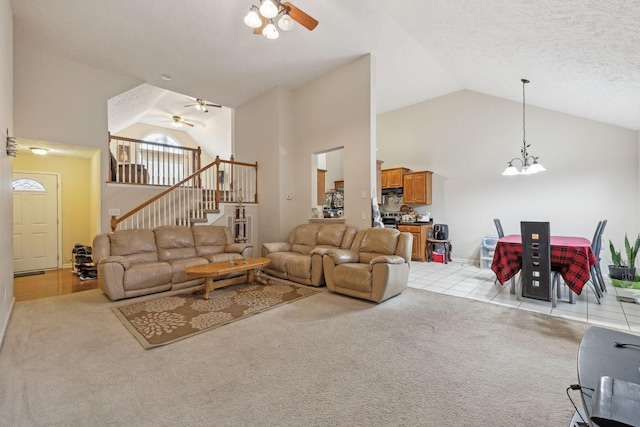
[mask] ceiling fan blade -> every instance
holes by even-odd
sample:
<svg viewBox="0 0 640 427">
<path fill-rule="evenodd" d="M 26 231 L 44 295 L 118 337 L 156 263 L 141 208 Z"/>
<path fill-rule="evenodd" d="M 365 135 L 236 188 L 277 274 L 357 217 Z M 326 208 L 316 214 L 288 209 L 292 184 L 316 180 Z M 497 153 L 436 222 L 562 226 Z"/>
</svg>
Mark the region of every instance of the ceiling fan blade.
<svg viewBox="0 0 640 427">
<path fill-rule="evenodd" d="M 198 105 L 199 104 L 190 104 L 188 105 L 183 106 L 185 107 L 190 107 Z"/>
<path fill-rule="evenodd" d="M 204 104 L 207 106 L 218 108 L 221 108 L 222 106 L 218 104 L 206 103 Z"/>
<path fill-rule="evenodd" d="M 288 11 L 289 16 L 298 23 L 306 28 L 311 31 L 318 25 L 318 21 L 295 6 L 289 2 L 284 2 L 283 5 Z"/>
<path fill-rule="evenodd" d="M 181 123 L 188 126 L 192 127 L 195 125 L 188 122 L 182 121 L 179 123 Z"/>
</svg>

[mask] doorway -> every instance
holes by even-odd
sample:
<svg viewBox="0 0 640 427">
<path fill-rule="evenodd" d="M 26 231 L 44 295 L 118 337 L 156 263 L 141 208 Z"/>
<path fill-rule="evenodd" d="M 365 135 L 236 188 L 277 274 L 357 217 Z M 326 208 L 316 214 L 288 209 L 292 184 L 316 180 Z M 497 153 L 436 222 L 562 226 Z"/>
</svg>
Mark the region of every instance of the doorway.
<svg viewBox="0 0 640 427">
<path fill-rule="evenodd" d="M 48 269 L 59 268 L 60 238 L 60 198 L 59 187 L 60 177 L 58 173 L 35 172 L 15 172 L 13 174 L 13 255 L 14 273 L 44 270 Z"/>
</svg>

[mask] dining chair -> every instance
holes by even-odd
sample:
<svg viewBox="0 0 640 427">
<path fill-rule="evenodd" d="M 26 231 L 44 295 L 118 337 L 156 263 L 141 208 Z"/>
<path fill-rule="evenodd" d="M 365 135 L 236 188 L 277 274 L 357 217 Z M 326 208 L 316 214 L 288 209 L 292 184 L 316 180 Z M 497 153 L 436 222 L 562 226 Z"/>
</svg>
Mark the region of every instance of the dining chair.
<svg viewBox="0 0 640 427">
<path fill-rule="evenodd" d="M 595 286 L 600 289 L 601 296 L 607 291 L 605 282 L 601 272 L 600 263 L 601 259 L 600 254 L 602 243 L 602 236 L 607 223 L 606 218 L 598 223 L 594 236 L 592 243 L 592 251 L 597 259 L 597 263 L 591 266 L 591 271 L 592 281 Z"/>
<path fill-rule="evenodd" d="M 494 223 L 496 227 L 498 235 L 499 239 L 500 238 L 504 237 L 504 234 L 503 229 L 501 225 L 500 219 L 496 218 L 494 218 Z"/>
<path fill-rule="evenodd" d="M 494 218 L 494 223 L 496 227 L 498 235 L 498 238 L 500 238 L 504 237 L 504 234 L 503 229 L 501 225 L 500 219 L 496 218 Z M 495 280 L 494 279 L 494 284 L 497 284 L 498 282 L 497 276 Z"/>
<path fill-rule="evenodd" d="M 550 227 L 549 222 L 536 222 L 522 221 L 521 226 L 522 250 L 522 268 L 516 291 L 517 299 L 530 298 L 552 302 L 552 307 L 556 307 L 559 294 L 560 278 L 560 273 L 552 271 L 551 264 Z M 570 293 L 570 303 L 574 299 Z"/>
</svg>

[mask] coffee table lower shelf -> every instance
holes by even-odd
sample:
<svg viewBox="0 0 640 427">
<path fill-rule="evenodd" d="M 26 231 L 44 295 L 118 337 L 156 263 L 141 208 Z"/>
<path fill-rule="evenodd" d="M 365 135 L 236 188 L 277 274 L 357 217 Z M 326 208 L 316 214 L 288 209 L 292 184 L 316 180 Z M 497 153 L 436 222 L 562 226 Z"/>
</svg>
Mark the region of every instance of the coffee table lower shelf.
<svg viewBox="0 0 640 427">
<path fill-rule="evenodd" d="M 210 292 L 216 289 L 235 284 L 248 283 L 257 281 L 263 284 L 267 284 L 266 280 L 260 277 L 256 277 L 256 271 L 268 265 L 271 261 L 266 258 L 247 258 L 245 263 L 243 260 L 237 259 L 230 262 L 226 261 L 188 267 L 184 272 L 189 276 L 206 278 L 203 286 L 204 292 L 204 299 L 208 301 Z M 216 278 L 222 277 L 232 273 L 238 272 L 246 273 L 240 276 L 224 279 L 216 280 Z"/>
</svg>

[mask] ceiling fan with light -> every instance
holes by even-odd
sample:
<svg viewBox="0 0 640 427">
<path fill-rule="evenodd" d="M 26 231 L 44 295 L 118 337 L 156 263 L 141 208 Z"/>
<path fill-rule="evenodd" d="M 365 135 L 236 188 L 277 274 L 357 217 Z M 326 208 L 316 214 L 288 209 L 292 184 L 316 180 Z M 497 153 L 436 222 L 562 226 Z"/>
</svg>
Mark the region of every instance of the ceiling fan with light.
<svg viewBox="0 0 640 427">
<path fill-rule="evenodd" d="M 181 127 L 182 125 L 186 125 L 192 127 L 195 125 L 191 123 L 190 123 L 181 117 L 176 115 L 174 115 L 173 117 L 172 115 L 171 120 L 164 121 L 167 122 L 171 122 L 172 126 L 177 127 Z"/>
<path fill-rule="evenodd" d="M 192 104 L 185 105 L 185 107 L 190 107 L 195 106 L 196 109 L 202 112 L 206 113 L 209 111 L 208 108 L 209 107 L 221 108 L 222 106 L 218 104 L 210 103 L 204 100 L 199 98 L 195 99 L 187 98 L 190 101 L 195 102 Z"/>
<path fill-rule="evenodd" d="M 249 12 L 244 19 L 245 24 L 254 29 L 252 33 L 264 35 L 267 39 L 276 39 L 280 36 L 273 21 L 277 19 L 277 25 L 281 30 L 288 31 L 294 28 L 296 22 L 311 31 L 318 25 L 318 21 L 289 2 L 282 2 L 278 0 L 260 0 L 260 7 L 252 5 Z"/>
</svg>

